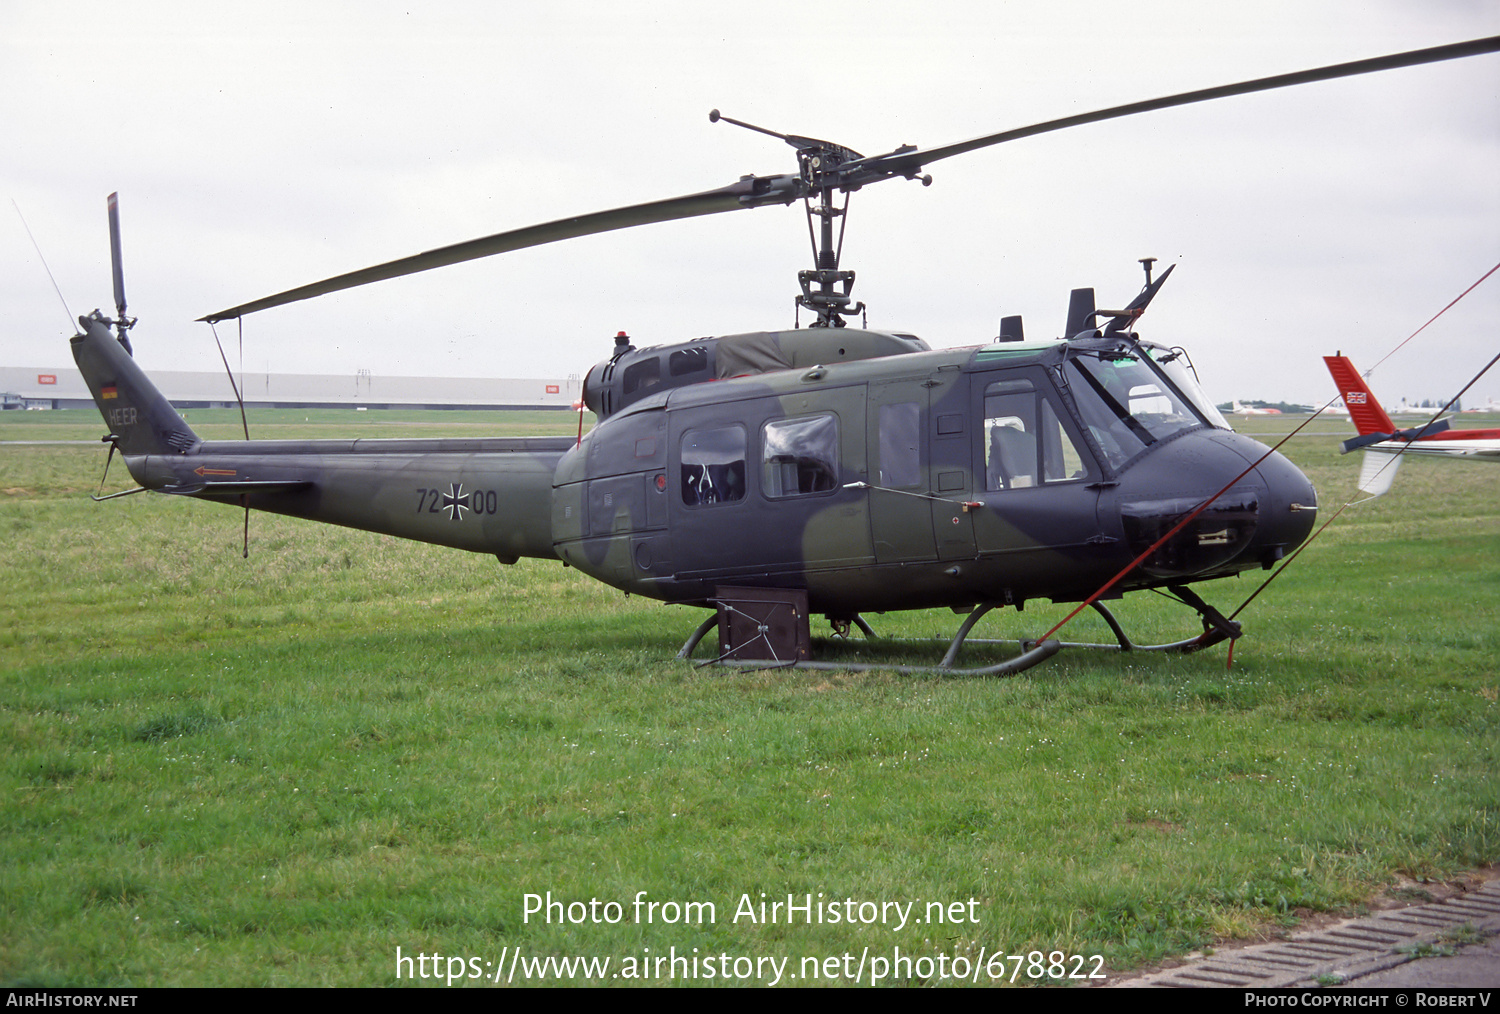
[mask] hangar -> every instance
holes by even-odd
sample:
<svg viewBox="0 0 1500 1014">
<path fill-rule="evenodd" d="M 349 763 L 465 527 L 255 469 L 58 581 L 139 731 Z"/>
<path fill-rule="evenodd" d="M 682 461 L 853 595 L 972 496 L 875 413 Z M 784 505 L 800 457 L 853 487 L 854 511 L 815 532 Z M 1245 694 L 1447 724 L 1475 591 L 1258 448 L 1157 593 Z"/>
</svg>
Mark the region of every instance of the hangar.
<svg viewBox="0 0 1500 1014">
<path fill-rule="evenodd" d="M 572 409 L 581 399 L 581 378 L 576 374 L 552 379 L 495 379 L 383 376 L 364 369 L 347 375 L 281 374 L 248 371 L 237 376 L 247 407 L 278 408 L 462 409 L 479 410 L 514 409 Z M 76 367 L 0 367 L 0 395 L 5 409 L 92 408 L 94 403 Z M 224 372 L 151 370 L 153 380 L 177 409 L 235 407 L 235 395 Z"/>
</svg>

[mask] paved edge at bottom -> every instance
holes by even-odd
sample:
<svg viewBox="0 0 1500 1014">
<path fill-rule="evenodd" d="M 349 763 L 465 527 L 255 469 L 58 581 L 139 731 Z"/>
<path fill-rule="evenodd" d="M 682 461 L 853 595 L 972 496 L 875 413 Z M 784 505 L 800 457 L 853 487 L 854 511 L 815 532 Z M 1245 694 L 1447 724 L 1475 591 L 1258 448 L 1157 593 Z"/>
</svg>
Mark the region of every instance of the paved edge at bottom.
<svg viewBox="0 0 1500 1014">
<path fill-rule="evenodd" d="M 1121 988 L 1179 987 L 1294 988 L 1336 985 L 1422 957 L 1425 944 L 1431 946 L 1453 931 L 1467 926 L 1482 936 L 1500 932 L 1500 880 L 1491 881 L 1472 891 L 1440 901 L 1348 920 L 1271 943 L 1255 945 L 1201 959 L 1188 964 L 1109 985 Z"/>
</svg>

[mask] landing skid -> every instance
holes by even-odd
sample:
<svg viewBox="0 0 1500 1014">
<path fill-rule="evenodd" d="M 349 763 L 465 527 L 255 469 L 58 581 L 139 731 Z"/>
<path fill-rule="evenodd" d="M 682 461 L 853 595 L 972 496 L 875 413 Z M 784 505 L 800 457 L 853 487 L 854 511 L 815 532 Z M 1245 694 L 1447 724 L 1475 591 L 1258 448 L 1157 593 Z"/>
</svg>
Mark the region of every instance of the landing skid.
<svg viewBox="0 0 1500 1014">
<path fill-rule="evenodd" d="M 982 639 L 969 636 L 978 621 L 1002 603 L 981 603 L 968 614 L 937 666 L 820 661 L 797 657 L 793 650 L 778 652 L 763 623 L 752 640 L 764 641 L 759 647 L 768 657 L 739 659 L 731 656 L 752 643 L 735 646 L 718 657 L 695 663 L 697 667 L 717 665 L 746 669 L 793 668 L 829 671 L 887 671 L 902 674 L 936 674 L 960 676 L 1008 676 L 1017 674 L 1052 657 L 1063 648 L 1085 648 L 1118 651 L 1194 652 L 1240 636 L 1240 624 L 1228 619 L 1185 586 L 1171 586 L 1169 590 L 1201 615 L 1204 629 L 1200 635 L 1175 642 L 1144 646 L 1132 642 L 1113 613 L 1100 602 L 1089 603 L 1114 634 L 1116 643 L 1044 641 L 1020 639 Z M 1015 658 L 989 666 L 962 668 L 955 665 L 965 644 L 988 646 L 1019 646 L 1023 652 Z M 726 615 L 735 611 L 735 605 L 718 600 L 720 611 L 697 626 L 676 656 L 680 660 L 692 660 L 692 654 L 706 635 L 720 625 Z M 836 634 L 846 636 L 851 624 L 858 627 L 868 641 L 878 640 L 873 630 L 863 618 L 857 614 L 848 620 L 834 622 Z M 898 645 L 931 644 L 913 639 L 879 639 Z"/>
<path fill-rule="evenodd" d="M 789 668 L 828 671 L 869 671 L 876 670 L 907 674 L 933 673 L 960 676 L 1007 676 L 1019 673 L 1051 657 L 1061 648 L 1060 642 L 1050 640 L 1035 644 L 1017 657 L 991 666 L 972 668 L 955 668 L 949 659 L 956 655 L 967 631 L 956 638 L 943 662 L 936 666 L 930 666 L 853 662 L 838 662 L 790 659 L 783 662 L 773 655 L 770 659 L 738 659 L 724 656 L 695 663 L 699 667 L 716 665 L 753 670 L 776 668 Z M 707 619 L 697 627 L 677 655 L 678 659 L 689 660 L 702 639 L 719 624 L 718 615 Z M 877 640 L 873 631 L 863 619 L 857 616 L 852 620 L 871 641 Z M 916 641 L 890 639 L 888 643 L 910 644 Z M 975 643 L 1016 643 L 976 641 Z"/>
</svg>

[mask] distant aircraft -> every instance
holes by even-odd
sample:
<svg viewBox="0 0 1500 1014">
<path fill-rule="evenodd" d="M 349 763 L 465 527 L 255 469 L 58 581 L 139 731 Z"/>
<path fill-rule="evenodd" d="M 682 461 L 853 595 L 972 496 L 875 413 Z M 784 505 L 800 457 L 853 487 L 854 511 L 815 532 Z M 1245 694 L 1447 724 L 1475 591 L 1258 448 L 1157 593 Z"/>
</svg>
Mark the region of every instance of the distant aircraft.
<svg viewBox="0 0 1500 1014">
<path fill-rule="evenodd" d="M 1371 496 L 1380 496 L 1389 489 L 1399 466 L 1402 453 L 1472 458 L 1500 463 L 1500 429 L 1451 429 L 1451 419 L 1439 419 L 1399 431 L 1348 358 L 1338 354 L 1324 359 L 1359 435 L 1342 443 L 1342 454 L 1361 448 L 1366 450 L 1358 488 Z"/>
<path fill-rule="evenodd" d="M 1234 400 L 1232 406 L 1232 414 L 1236 415 L 1247 416 L 1282 415 L 1281 410 L 1274 408 L 1258 408 L 1243 406 L 1238 400 Z"/>
<path fill-rule="evenodd" d="M 1425 417 L 1438 417 L 1444 409 L 1440 407 L 1417 406 L 1408 404 L 1404 400 L 1388 413 L 1394 417 L 1412 416 Z"/>
</svg>

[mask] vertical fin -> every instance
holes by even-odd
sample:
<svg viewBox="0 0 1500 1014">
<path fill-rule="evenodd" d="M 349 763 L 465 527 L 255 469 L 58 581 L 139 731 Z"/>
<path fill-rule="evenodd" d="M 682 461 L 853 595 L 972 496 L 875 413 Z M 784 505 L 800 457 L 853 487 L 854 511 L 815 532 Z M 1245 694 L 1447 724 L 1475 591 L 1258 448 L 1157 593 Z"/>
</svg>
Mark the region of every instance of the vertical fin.
<svg viewBox="0 0 1500 1014">
<path fill-rule="evenodd" d="M 1373 433 L 1392 434 L 1396 428 L 1348 357 L 1332 356 L 1323 358 L 1361 437 Z"/>
<path fill-rule="evenodd" d="M 120 451 L 126 455 L 183 454 L 199 443 L 199 439 L 111 333 L 107 323 L 96 314 L 78 319 L 83 331 L 71 339 L 75 361 Z"/>
</svg>

